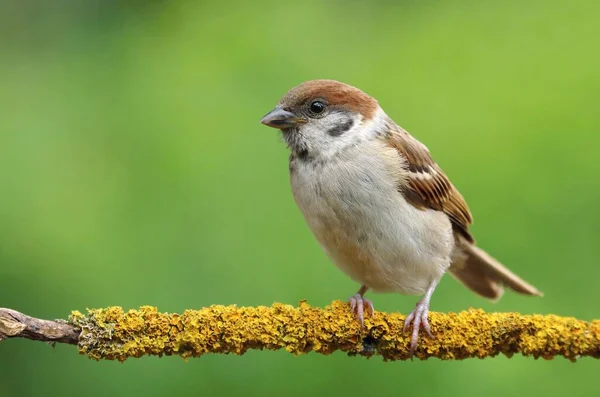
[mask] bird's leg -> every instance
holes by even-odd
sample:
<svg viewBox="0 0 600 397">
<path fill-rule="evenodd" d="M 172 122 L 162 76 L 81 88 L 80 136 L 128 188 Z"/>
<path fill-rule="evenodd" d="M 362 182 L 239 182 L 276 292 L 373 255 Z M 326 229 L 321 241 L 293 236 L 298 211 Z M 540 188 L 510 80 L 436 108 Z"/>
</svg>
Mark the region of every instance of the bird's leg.
<svg viewBox="0 0 600 397">
<path fill-rule="evenodd" d="M 405 332 L 412 323 L 412 333 L 410 347 L 410 355 L 413 355 L 417 347 L 418 337 L 420 328 L 422 325 L 429 337 L 433 338 L 428 319 L 430 301 L 433 293 L 440 280 L 433 280 L 430 284 L 421 300 L 417 303 L 415 308 L 406 318 L 404 323 L 403 332 Z"/>
<path fill-rule="evenodd" d="M 372 302 L 369 300 L 364 298 L 364 295 L 368 289 L 368 286 L 363 285 L 356 294 L 349 299 L 350 304 L 352 312 L 355 313 L 361 324 L 361 328 L 364 327 L 364 314 L 365 306 L 368 313 L 372 316 L 374 315 L 374 308 Z"/>
</svg>

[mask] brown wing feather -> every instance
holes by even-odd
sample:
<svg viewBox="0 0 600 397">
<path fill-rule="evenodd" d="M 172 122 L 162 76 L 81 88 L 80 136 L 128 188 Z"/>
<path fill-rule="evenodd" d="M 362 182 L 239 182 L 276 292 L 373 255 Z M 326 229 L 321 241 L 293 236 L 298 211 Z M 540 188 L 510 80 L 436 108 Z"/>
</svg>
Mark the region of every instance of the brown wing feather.
<svg viewBox="0 0 600 397">
<path fill-rule="evenodd" d="M 475 242 L 468 229 L 472 221 L 472 216 L 464 199 L 460 193 L 452 184 L 442 170 L 432 158 L 427 147 L 418 141 L 405 131 L 396 126 L 397 130 L 392 132 L 386 137 L 386 141 L 407 159 L 408 183 L 408 191 L 403 192 L 408 200 L 418 208 L 429 208 L 445 212 L 452 222 L 455 229 L 471 242 Z"/>
<path fill-rule="evenodd" d="M 451 220 L 455 234 L 456 247 L 452 255 L 452 261 L 449 271 L 469 288 L 483 296 L 496 300 L 502 295 L 504 285 L 517 292 L 528 295 L 541 296 L 541 292 L 512 272 L 484 251 L 475 246 L 473 238 L 468 229 L 472 222 L 472 218 L 465 200 L 432 158 L 427 147 L 418 141 L 405 131 L 390 121 L 388 125 L 389 132 L 385 136 L 385 141 L 405 158 L 408 183 L 408 187 L 401 190 L 405 198 L 416 207 L 424 209 L 428 208 L 444 212 Z"/>
</svg>

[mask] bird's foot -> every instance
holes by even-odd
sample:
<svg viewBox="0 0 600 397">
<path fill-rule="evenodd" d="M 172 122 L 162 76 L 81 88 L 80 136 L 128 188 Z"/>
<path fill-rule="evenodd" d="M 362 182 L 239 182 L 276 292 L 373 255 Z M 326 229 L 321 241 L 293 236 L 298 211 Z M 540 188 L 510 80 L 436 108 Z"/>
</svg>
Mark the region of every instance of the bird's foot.
<svg viewBox="0 0 600 397">
<path fill-rule="evenodd" d="M 372 317 L 374 314 L 374 309 L 373 305 L 371 301 L 363 297 L 363 296 L 360 292 L 352 296 L 349 300 L 350 304 L 352 313 L 355 313 L 360 323 L 362 329 L 364 326 L 364 315 L 365 309 Z"/>
<path fill-rule="evenodd" d="M 429 337 L 433 338 L 433 337 L 428 319 L 429 309 L 429 299 L 424 298 L 419 301 L 414 309 L 406 318 L 404 323 L 403 332 L 407 332 L 406 331 L 412 323 L 412 334 L 410 344 L 410 356 L 412 357 L 416 349 L 419 335 L 419 331 L 422 325 Z"/>
</svg>

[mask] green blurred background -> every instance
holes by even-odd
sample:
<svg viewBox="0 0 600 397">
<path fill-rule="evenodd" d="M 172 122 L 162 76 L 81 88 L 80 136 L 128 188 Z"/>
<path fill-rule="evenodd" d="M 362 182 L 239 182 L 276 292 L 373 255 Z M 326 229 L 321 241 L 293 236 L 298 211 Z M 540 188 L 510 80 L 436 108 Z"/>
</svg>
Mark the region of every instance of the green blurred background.
<svg viewBox="0 0 600 397">
<path fill-rule="evenodd" d="M 471 306 L 496 311 L 569 315 L 588 320 L 600 317 L 598 307 L 600 192 L 598 178 L 600 59 L 599 1 L 313 2 L 212 3 L 179 1 L 57 1 L 7 1 L 0 8 L 0 305 L 43 318 L 65 318 L 71 310 L 118 305 L 128 309 L 147 304 L 172 313 L 213 304 L 269 305 L 275 301 L 294 304 L 303 299 L 319 307 L 351 295 L 359 287 L 330 263 L 311 235 L 293 201 L 287 175 L 287 151 L 277 132 L 257 122 L 290 87 L 310 78 L 332 78 L 350 83 L 377 97 L 390 116 L 424 142 L 467 199 L 475 217 L 474 232 L 480 245 L 545 292 L 545 298 L 527 298 L 508 292 L 497 305 L 478 297 L 447 276 L 431 301 L 433 311 L 460 311 Z M 187 362 L 176 357 L 132 359 L 124 363 L 91 361 L 67 347 L 13 339 L 0 344 L 0 396 L 83 395 L 308 395 L 508 395 L 589 395 L 597 392 L 598 363 L 586 358 L 574 364 L 562 359 L 546 361 L 520 357 L 444 362 L 438 360 L 386 363 L 379 358 L 350 358 L 342 354 L 294 357 L 284 352 L 252 351 L 243 356 L 207 356 Z M 378 310 L 409 312 L 418 298 L 395 295 L 371 295 Z"/>
</svg>

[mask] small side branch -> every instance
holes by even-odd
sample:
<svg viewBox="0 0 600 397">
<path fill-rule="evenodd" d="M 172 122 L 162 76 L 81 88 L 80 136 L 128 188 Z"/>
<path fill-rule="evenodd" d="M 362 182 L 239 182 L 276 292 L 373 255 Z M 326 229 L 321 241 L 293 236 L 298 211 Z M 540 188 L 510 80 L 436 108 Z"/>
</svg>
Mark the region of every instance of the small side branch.
<svg viewBox="0 0 600 397">
<path fill-rule="evenodd" d="M 103 359 L 124 361 L 128 358 L 150 355 L 177 355 L 184 358 L 197 357 L 210 353 L 233 354 L 240 355 L 251 349 L 285 350 L 294 354 L 313 352 L 325 354 L 341 351 L 351 355 L 382 356 L 384 360 L 404 360 L 409 358 L 409 334 L 402 335 L 404 316 L 400 314 L 376 312 L 373 318 L 367 318 L 363 330 L 349 311 L 348 303 L 335 301 L 324 309 L 312 307 L 302 301 L 298 307 L 276 303 L 270 307 L 211 306 L 198 310 L 187 310 L 180 314 L 160 313 L 155 307 L 145 306 L 126 312 L 121 308 L 88 309 L 86 314 L 74 311 L 67 322 L 62 320 L 52 321 L 36 319 L 9 309 L 0 309 L 0 339 L 19 337 L 43 341 L 77 344 L 80 353 L 97 360 Z M 430 313 L 430 323 L 435 339 L 422 335 L 415 356 L 422 359 L 437 358 L 444 360 L 493 357 L 501 353 L 509 357 L 514 354 L 549 359 L 560 356 L 573 360 L 583 356 L 600 358 L 600 320 L 589 322 L 553 315 L 523 315 L 516 313 L 488 313 L 472 309 L 458 313 Z"/>
</svg>

